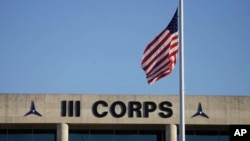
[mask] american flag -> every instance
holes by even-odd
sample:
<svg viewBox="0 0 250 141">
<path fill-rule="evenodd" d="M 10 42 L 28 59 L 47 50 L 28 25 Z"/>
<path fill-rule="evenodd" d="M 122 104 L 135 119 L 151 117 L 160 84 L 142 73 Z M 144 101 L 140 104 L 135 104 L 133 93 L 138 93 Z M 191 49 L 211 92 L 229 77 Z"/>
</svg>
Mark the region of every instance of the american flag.
<svg viewBox="0 0 250 141">
<path fill-rule="evenodd" d="M 170 74 L 173 70 L 176 63 L 176 61 L 178 50 L 178 39 L 179 41 L 178 32 L 178 10 L 176 10 L 175 14 L 169 24 L 159 35 L 155 37 L 155 39 L 148 44 L 145 49 L 143 55 L 141 65 L 142 69 L 145 71 L 148 83 L 148 84 L 152 84 L 158 80 Z"/>
</svg>

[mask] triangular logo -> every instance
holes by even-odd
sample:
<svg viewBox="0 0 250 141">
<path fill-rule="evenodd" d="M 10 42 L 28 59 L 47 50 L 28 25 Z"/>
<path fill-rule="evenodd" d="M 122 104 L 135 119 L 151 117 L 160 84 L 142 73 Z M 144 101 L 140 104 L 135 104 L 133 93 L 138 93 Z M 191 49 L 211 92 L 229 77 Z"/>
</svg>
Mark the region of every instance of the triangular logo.
<svg viewBox="0 0 250 141">
<path fill-rule="evenodd" d="M 36 110 L 34 101 L 32 101 L 31 104 L 30 111 L 25 114 L 24 116 L 29 116 L 27 115 L 33 114 L 39 116 L 43 116 Z"/>
<path fill-rule="evenodd" d="M 197 116 L 201 116 L 207 118 L 209 118 L 209 116 L 207 116 L 207 114 L 203 112 L 201 103 L 199 103 L 198 106 L 197 111 L 192 117 L 192 118 Z"/>
</svg>

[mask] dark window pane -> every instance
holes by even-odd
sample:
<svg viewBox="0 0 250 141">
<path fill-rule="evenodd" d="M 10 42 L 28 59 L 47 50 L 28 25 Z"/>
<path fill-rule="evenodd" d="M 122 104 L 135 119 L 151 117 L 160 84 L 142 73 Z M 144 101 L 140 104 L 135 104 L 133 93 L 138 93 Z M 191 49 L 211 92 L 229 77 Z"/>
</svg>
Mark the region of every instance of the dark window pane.
<svg viewBox="0 0 250 141">
<path fill-rule="evenodd" d="M 114 135 L 113 131 L 107 130 L 109 131 L 103 130 L 93 130 L 95 131 L 91 131 L 90 137 L 90 141 L 113 141 L 114 139 Z"/>
<path fill-rule="evenodd" d="M 138 139 L 138 131 L 134 130 L 136 131 L 126 130 L 121 130 L 119 131 L 115 131 L 115 141 L 137 141 Z"/>
<path fill-rule="evenodd" d="M 163 141 L 164 139 L 163 131 L 161 130 L 152 131 L 146 130 L 141 131 L 135 130 L 90 130 L 90 132 L 86 130 L 70 130 L 69 133 L 69 141 Z"/>
<path fill-rule="evenodd" d="M 195 141 L 218 141 L 218 136 L 216 135 L 197 135 L 194 137 Z"/>
<path fill-rule="evenodd" d="M 56 139 L 56 131 L 54 130 L 34 130 L 33 133 L 33 141 L 55 141 Z"/>
<path fill-rule="evenodd" d="M 138 139 L 136 140 L 145 141 L 157 141 L 157 136 L 155 135 L 138 135 Z"/>
<path fill-rule="evenodd" d="M 195 131 L 195 134 L 187 134 L 186 137 L 186 141 L 202 141 L 200 140 L 205 141 L 229 141 L 229 135 L 226 134 L 229 132 L 225 132 L 209 131 Z"/>
<path fill-rule="evenodd" d="M 194 139 L 194 135 L 185 135 L 186 139 L 186 141 L 196 141 Z M 177 140 L 179 141 L 179 135 Z"/>
<path fill-rule="evenodd" d="M 221 135 L 220 134 L 219 139 L 218 141 L 229 141 L 230 139 L 229 135 Z"/>
<path fill-rule="evenodd" d="M 7 130 L 0 130 L 0 141 L 7 141 Z"/>
<path fill-rule="evenodd" d="M 161 131 L 153 131 L 143 130 L 145 131 L 141 130 L 139 132 L 139 139 L 138 137 L 139 140 L 148 141 L 161 141 Z"/>
<path fill-rule="evenodd" d="M 115 132 L 115 141 L 162 141 L 164 136 L 163 137 L 163 132 L 160 130 L 153 131 L 147 130 L 138 130 L 140 131 L 135 130 L 131 131 L 122 130 L 118 131 L 120 130 L 116 131 Z"/>
<path fill-rule="evenodd" d="M 84 130 L 85 131 L 77 130 L 70 130 L 69 133 L 69 141 L 89 141 L 89 136 L 88 131 Z"/>
<path fill-rule="evenodd" d="M 230 140 L 229 131 L 220 131 L 219 136 L 219 140 L 217 141 L 229 141 Z"/>
<path fill-rule="evenodd" d="M 14 129 L 12 130 L 8 130 L 8 141 L 32 141 L 32 130 L 30 129 L 31 130 L 18 129 Z"/>
</svg>

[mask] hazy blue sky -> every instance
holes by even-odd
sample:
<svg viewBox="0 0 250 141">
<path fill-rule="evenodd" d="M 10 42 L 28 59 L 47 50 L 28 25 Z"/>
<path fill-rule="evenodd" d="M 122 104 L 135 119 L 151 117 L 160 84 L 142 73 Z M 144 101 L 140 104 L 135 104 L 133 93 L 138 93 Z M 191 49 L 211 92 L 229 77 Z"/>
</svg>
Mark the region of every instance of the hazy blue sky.
<svg viewBox="0 0 250 141">
<path fill-rule="evenodd" d="M 178 0 L 64 0 L 0 0 L 0 93 L 80 93 L 117 94 L 179 94 L 179 62 L 172 74 L 149 86 L 140 65 L 144 48 L 152 39 L 166 27 L 173 15 L 178 5 Z M 185 86 L 186 94 L 191 95 L 250 95 L 250 90 L 250 22 L 250 0 L 184 0 L 185 25 Z"/>
</svg>

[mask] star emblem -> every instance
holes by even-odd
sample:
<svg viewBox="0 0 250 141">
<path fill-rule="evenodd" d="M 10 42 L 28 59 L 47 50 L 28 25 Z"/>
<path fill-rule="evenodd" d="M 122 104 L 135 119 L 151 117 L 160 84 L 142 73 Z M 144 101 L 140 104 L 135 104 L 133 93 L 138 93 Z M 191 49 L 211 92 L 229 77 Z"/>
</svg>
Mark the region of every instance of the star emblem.
<svg viewBox="0 0 250 141">
<path fill-rule="evenodd" d="M 34 101 L 32 101 L 31 104 L 30 111 L 25 114 L 24 116 L 29 116 L 27 115 L 33 114 L 39 116 L 43 116 L 36 110 Z"/>
<path fill-rule="evenodd" d="M 201 116 L 207 118 L 209 118 L 209 116 L 208 116 L 203 112 L 201 103 L 199 103 L 198 106 L 197 111 L 192 117 L 192 118 L 197 116 Z"/>
</svg>

